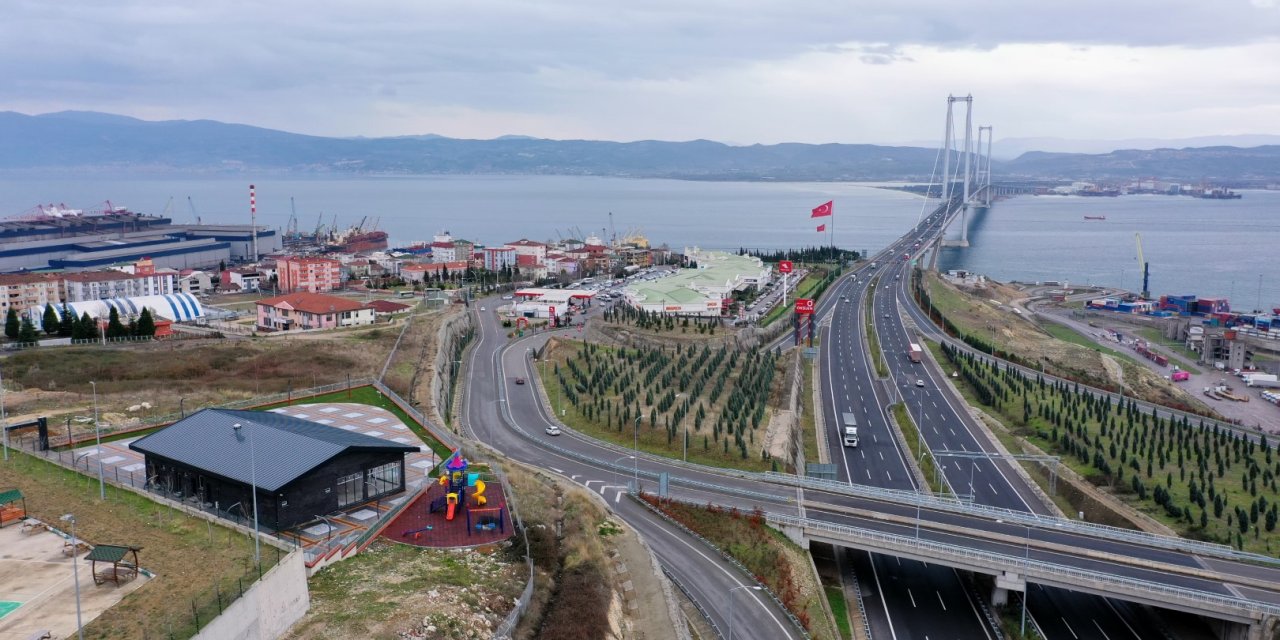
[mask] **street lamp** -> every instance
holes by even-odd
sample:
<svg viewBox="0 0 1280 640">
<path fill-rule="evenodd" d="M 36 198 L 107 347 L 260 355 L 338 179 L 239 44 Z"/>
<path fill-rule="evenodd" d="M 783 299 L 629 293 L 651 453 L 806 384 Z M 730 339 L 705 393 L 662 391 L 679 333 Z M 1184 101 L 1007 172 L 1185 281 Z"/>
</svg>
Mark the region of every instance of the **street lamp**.
<svg viewBox="0 0 1280 640">
<path fill-rule="evenodd" d="M 1023 576 L 1024 588 L 1022 600 L 1021 623 L 1021 636 L 1025 638 L 1026 632 L 1026 623 L 1027 601 L 1029 594 L 1030 585 L 1026 581 L 1026 574 L 1029 569 L 1029 544 L 1031 533 L 1031 528 L 1029 524 L 1024 524 L 1027 535 L 1025 539 L 1024 554 L 1024 574 Z"/>
<path fill-rule="evenodd" d="M 254 518 L 254 556 L 255 564 L 260 564 L 260 544 L 256 480 L 256 461 L 255 446 L 253 441 L 249 440 L 251 459 L 251 481 L 252 503 Z M 234 423 L 233 428 L 237 441 L 243 441 L 249 438 L 241 433 L 242 426 L 240 423 Z"/>
<path fill-rule="evenodd" d="M 73 570 L 73 576 L 76 604 L 77 633 L 79 640 L 83 640 L 84 637 L 82 624 L 80 592 L 78 577 L 78 543 L 75 531 L 76 520 L 73 514 L 66 514 L 60 517 L 62 521 L 70 523 L 71 529 L 71 542 Z"/>
<path fill-rule="evenodd" d="M 729 607 L 728 624 L 728 640 L 733 640 L 733 626 L 734 622 L 733 611 L 733 605 L 734 601 L 732 592 L 743 589 L 750 589 L 756 591 L 762 590 L 762 586 L 746 585 L 741 585 L 731 588 L 728 592 Z"/>
<path fill-rule="evenodd" d="M 639 493 L 640 487 L 638 480 L 638 429 L 641 418 L 638 414 L 634 422 L 633 439 L 633 455 L 632 457 L 634 462 L 633 469 L 635 486 L 635 490 Z"/>
<path fill-rule="evenodd" d="M 617 468 L 617 464 L 623 460 L 628 459 L 634 459 L 636 456 L 621 456 L 613 461 L 612 465 L 614 466 L 615 481 L 619 481 L 620 475 Z"/>
<path fill-rule="evenodd" d="M 100 499 L 105 501 L 105 487 L 103 465 L 103 453 L 101 447 L 100 429 L 96 389 L 96 382 L 90 381 L 91 386 L 93 390 L 94 424 L 97 454 L 96 456 L 98 463 L 98 472 L 100 484 Z"/>
</svg>

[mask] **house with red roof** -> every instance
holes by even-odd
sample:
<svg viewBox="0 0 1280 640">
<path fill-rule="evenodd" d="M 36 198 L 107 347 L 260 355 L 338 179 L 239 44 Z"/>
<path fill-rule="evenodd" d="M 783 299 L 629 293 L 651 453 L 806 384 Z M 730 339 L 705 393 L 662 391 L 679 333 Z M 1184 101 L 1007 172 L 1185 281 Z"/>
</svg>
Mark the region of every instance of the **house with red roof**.
<svg viewBox="0 0 1280 640">
<path fill-rule="evenodd" d="M 281 331 L 315 329 L 329 329 L 374 324 L 375 310 L 365 304 L 346 298 L 326 294 L 306 292 L 296 292 L 257 301 L 257 329 L 267 331 Z"/>
</svg>

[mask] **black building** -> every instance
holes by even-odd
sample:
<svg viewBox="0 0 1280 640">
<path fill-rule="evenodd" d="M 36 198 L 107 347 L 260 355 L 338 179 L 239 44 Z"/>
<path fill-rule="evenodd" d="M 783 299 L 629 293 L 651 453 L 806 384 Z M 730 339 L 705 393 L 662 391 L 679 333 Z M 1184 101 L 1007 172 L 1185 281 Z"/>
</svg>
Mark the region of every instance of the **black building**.
<svg viewBox="0 0 1280 640">
<path fill-rule="evenodd" d="M 285 529 L 360 503 L 405 490 L 404 454 L 420 450 L 415 446 L 405 445 L 271 412 L 205 409 L 128 445 L 145 456 L 148 483 L 182 499 L 197 501 L 207 506 L 252 517 L 251 486 L 256 485 L 260 525 L 268 529 Z"/>
</svg>

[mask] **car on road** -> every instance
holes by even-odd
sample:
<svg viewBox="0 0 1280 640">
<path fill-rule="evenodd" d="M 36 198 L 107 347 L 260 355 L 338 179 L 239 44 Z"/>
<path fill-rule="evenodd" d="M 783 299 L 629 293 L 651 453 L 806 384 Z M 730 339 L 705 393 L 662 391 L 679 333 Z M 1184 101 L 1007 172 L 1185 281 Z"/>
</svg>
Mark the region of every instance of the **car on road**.
<svg viewBox="0 0 1280 640">
<path fill-rule="evenodd" d="M 482 312 L 485 312 L 486 310 L 487 309 L 483 306 L 481 306 L 479 310 Z"/>
<path fill-rule="evenodd" d="M 518 385 L 522 385 L 526 384 L 526 380 L 522 377 L 519 377 L 515 378 L 514 383 Z"/>
<path fill-rule="evenodd" d="M 503 301 L 504 300 L 512 300 L 514 296 L 509 294 L 507 295 L 502 296 Z"/>
<path fill-rule="evenodd" d="M 546 434 L 552 436 L 557 436 L 561 435 L 561 430 L 557 426 L 553 425 L 549 426 L 545 429 Z"/>
<path fill-rule="evenodd" d="M 924 387 L 925 385 L 924 381 L 921 379 L 917 379 L 916 384 L 917 387 Z"/>
<path fill-rule="evenodd" d="M 883 316 L 885 319 L 889 319 L 890 315 L 889 313 L 884 313 Z"/>
</svg>

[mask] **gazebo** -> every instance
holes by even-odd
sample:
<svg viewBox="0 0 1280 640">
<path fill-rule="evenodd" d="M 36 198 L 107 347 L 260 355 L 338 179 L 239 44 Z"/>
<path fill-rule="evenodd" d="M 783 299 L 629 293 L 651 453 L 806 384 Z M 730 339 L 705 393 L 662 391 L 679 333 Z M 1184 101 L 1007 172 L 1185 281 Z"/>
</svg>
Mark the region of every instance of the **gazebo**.
<svg viewBox="0 0 1280 640">
<path fill-rule="evenodd" d="M 25 504 L 25 499 L 20 490 L 16 489 L 0 490 L 0 528 L 9 523 L 20 521 L 24 519 L 26 515 Z"/>
<path fill-rule="evenodd" d="M 130 546 L 96 545 L 85 559 L 90 561 L 95 584 L 101 585 L 107 582 L 113 582 L 118 586 L 121 582 L 131 580 L 137 576 L 138 566 L 137 552 L 142 548 Z M 104 567 L 100 572 L 96 567 L 97 562 L 110 563 L 110 567 Z M 133 558 L 132 563 L 123 561 L 130 553 Z"/>
</svg>

